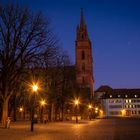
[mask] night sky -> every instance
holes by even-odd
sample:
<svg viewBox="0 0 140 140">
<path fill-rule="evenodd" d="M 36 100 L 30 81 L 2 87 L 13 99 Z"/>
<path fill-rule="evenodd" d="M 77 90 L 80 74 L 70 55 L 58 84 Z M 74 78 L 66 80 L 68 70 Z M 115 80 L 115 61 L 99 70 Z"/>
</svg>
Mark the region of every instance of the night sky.
<svg viewBox="0 0 140 140">
<path fill-rule="evenodd" d="M 67 52 L 70 56 L 74 64 L 75 62 L 75 50 L 76 28 L 77 25 L 80 21 L 80 8 L 84 8 L 84 14 L 86 22 L 88 28 L 89 36 L 92 42 L 93 53 L 94 69 L 95 89 L 102 85 L 109 85 L 114 88 L 140 88 L 140 0 L 9 0 L 13 2 L 19 1 L 17 3 L 30 7 L 34 11 L 40 10 L 47 16 L 51 17 L 51 24 L 55 34 L 57 35 L 60 40 L 60 44 Z M 5 0 L 0 0 L 1 4 L 6 3 Z"/>
</svg>

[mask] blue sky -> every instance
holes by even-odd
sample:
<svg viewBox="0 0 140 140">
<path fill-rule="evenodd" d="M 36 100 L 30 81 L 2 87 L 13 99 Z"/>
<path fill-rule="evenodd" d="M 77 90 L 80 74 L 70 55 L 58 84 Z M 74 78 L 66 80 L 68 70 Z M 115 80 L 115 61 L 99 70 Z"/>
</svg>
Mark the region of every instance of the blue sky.
<svg viewBox="0 0 140 140">
<path fill-rule="evenodd" d="M 57 35 L 63 48 L 67 51 L 71 58 L 74 64 L 75 62 L 75 47 L 76 31 L 76 27 L 80 20 L 80 8 L 84 8 L 84 14 L 90 38 L 92 42 L 93 52 L 94 69 L 95 89 L 102 85 L 109 85 L 115 88 L 140 88 L 140 0 L 12 0 L 5 2 L 4 0 L 0 0 L 2 4 L 7 3 L 13 1 L 18 3 L 29 7 L 34 11 L 41 10 L 45 15 L 50 17 L 53 30 Z"/>
</svg>

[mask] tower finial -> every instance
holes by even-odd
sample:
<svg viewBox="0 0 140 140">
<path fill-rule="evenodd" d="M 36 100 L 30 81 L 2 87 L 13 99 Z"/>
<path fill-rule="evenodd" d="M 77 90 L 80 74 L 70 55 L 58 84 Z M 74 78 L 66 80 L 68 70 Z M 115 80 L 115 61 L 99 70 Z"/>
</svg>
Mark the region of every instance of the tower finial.
<svg viewBox="0 0 140 140">
<path fill-rule="evenodd" d="M 81 15 L 80 26 L 83 27 L 84 27 L 85 24 L 84 19 L 83 8 L 81 8 Z"/>
</svg>

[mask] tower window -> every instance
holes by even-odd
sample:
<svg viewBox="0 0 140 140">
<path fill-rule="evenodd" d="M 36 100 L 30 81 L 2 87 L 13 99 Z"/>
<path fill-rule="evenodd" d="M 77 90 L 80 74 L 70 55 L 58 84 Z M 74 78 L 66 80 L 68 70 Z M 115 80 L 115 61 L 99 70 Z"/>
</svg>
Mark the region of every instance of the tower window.
<svg viewBox="0 0 140 140">
<path fill-rule="evenodd" d="M 82 56 L 81 57 L 83 61 L 85 58 L 85 53 L 86 52 L 82 51 Z"/>
</svg>

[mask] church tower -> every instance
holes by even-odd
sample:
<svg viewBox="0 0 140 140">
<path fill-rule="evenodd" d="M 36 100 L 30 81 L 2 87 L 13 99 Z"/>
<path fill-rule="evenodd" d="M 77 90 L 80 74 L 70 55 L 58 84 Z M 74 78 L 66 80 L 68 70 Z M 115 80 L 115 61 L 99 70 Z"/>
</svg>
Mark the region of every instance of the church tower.
<svg viewBox="0 0 140 140">
<path fill-rule="evenodd" d="M 81 9 L 81 16 L 80 23 L 77 27 L 76 44 L 76 82 L 79 88 L 89 88 L 90 90 L 91 99 L 93 97 L 94 91 L 93 84 L 94 86 L 93 72 L 93 68 L 92 51 L 91 42 L 88 35 L 87 27 L 84 20 L 83 9 Z"/>
</svg>

